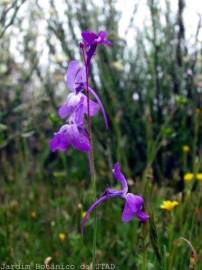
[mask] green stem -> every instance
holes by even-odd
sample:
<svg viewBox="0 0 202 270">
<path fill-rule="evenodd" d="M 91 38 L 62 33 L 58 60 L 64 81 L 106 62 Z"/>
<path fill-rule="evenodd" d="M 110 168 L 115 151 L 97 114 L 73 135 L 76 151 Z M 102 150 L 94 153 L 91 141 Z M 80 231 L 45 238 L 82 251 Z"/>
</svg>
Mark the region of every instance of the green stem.
<svg viewBox="0 0 202 270">
<path fill-rule="evenodd" d="M 96 208 L 94 211 L 93 234 L 93 245 L 92 262 L 92 269 L 95 270 L 96 268 L 96 250 L 97 232 L 97 219 Z M 91 168 L 92 166 L 91 177 L 92 183 L 94 195 L 94 199 L 96 199 L 96 176 L 94 162 L 93 146 L 93 142 L 91 141 Z M 92 132 L 91 134 L 91 139 L 92 141 Z"/>
<path fill-rule="evenodd" d="M 197 154 L 197 145 L 198 141 L 199 125 L 199 115 L 196 111 L 195 113 L 194 124 L 194 132 L 193 145 L 192 149 L 193 147 L 192 158 L 192 170 L 195 171 L 195 158 Z"/>
<path fill-rule="evenodd" d="M 91 121 L 90 112 L 90 108 L 89 95 L 90 97 L 89 90 L 89 72 L 88 67 L 87 60 L 85 56 L 84 48 L 82 48 L 83 58 L 85 64 L 86 82 L 86 86 L 87 106 L 87 112 L 88 124 L 88 128 L 90 147 L 90 161 L 89 159 L 91 170 L 91 174 L 90 172 L 91 177 L 92 187 L 94 195 L 94 201 L 96 198 L 96 176 L 94 160 L 93 141 L 93 137 Z M 94 210 L 94 214 L 93 231 L 93 241 L 92 260 L 92 270 L 95 270 L 96 268 L 96 250 L 97 230 L 97 219 L 96 210 Z"/>
</svg>

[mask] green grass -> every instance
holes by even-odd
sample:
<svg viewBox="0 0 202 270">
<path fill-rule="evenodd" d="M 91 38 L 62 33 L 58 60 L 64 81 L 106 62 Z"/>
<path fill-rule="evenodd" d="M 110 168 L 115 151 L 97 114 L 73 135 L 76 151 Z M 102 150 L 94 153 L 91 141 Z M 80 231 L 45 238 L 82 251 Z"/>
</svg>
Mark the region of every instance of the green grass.
<svg viewBox="0 0 202 270">
<path fill-rule="evenodd" d="M 89 218 L 83 240 L 80 231 L 80 224 L 83 213 L 93 201 L 93 194 L 88 183 L 89 179 L 69 179 L 62 169 L 49 177 L 43 172 L 39 175 L 37 169 L 30 171 L 30 164 L 25 155 L 23 160 L 14 161 L 13 168 L 7 171 L 8 175 L 1 178 L 0 234 L 0 262 L 11 265 L 20 262 L 24 264 L 43 264 L 47 257 L 52 257 L 51 263 L 58 264 L 73 264 L 78 267 L 83 263 L 90 265 L 92 258 L 93 215 Z M 191 191 L 191 185 L 185 187 L 183 193 L 177 193 L 173 187 L 153 185 L 151 179 L 147 178 L 131 182 L 130 191 L 144 196 L 146 204 L 146 209 L 152 217 L 149 224 L 140 224 L 135 220 L 127 224 L 121 223 L 121 215 L 123 204 L 120 200 L 113 200 L 106 203 L 99 208 L 97 212 L 98 219 L 97 252 L 97 263 L 115 264 L 117 269 L 183 269 L 201 269 L 202 243 L 202 231 L 201 227 L 202 213 L 202 184 L 198 184 L 196 190 Z M 166 212 L 160 209 L 160 205 L 164 199 L 173 199 L 179 201 L 179 206 L 171 212 Z M 195 262 L 195 268 L 191 268 L 190 261 L 194 262 L 190 245 L 182 237 L 190 241 L 196 251 L 199 260 Z M 100 183 L 98 179 L 100 193 L 104 192 L 104 185 Z M 59 237 L 59 233 L 65 233 L 65 238 L 63 242 Z M 27 171 L 23 171 L 25 164 Z M 169 180 L 175 182 L 174 178 Z"/>
</svg>

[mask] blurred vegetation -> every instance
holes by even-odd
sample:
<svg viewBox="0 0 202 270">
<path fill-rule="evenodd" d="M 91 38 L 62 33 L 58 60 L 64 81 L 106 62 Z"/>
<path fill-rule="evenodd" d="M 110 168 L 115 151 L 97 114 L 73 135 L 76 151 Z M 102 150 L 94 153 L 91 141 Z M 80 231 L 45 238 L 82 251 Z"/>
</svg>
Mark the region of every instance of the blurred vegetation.
<svg viewBox="0 0 202 270">
<path fill-rule="evenodd" d="M 112 48 L 98 48 L 91 72 L 91 85 L 99 93 L 107 112 L 110 124 L 110 130 L 104 130 L 104 124 L 101 116 L 93 120 L 96 168 L 98 176 L 98 191 L 102 192 L 106 186 L 114 184 L 111 172 L 114 162 L 119 161 L 131 184 L 131 190 L 144 195 L 149 210 L 154 212 L 154 218 L 157 222 L 158 248 L 154 249 L 157 241 L 155 224 L 150 222 L 150 232 L 154 237 L 156 243 L 149 242 L 149 226 L 140 225 L 135 221 L 127 225 L 120 223 L 121 204 L 111 202 L 99 211 L 98 261 L 116 264 L 117 269 L 157 269 L 160 255 L 154 256 L 155 250 L 163 255 L 163 269 L 202 269 L 195 257 L 191 255 L 190 246 L 179 237 L 183 237 L 190 240 L 200 256 L 202 251 L 201 211 L 202 203 L 201 186 L 196 184 L 192 187 L 184 185 L 183 176 L 186 172 L 198 173 L 202 168 L 202 45 L 199 35 L 202 23 L 200 14 L 192 37 L 188 39 L 183 15 L 186 4 L 184 0 L 178 0 L 177 10 L 172 10 L 170 0 L 164 0 L 164 9 L 158 0 L 148 0 L 144 10 L 149 14 L 146 22 L 141 29 L 137 28 L 137 20 L 138 2 L 134 2 L 134 10 L 125 35 L 134 30 L 134 46 L 128 46 L 127 41 L 119 36 L 121 13 L 117 11 L 117 1 L 104 0 L 98 5 L 96 1 L 48 0 L 45 5 L 40 0 L 1 0 L 0 7 L 0 170 L 0 262 L 13 263 L 20 261 L 24 263 L 43 263 L 46 257 L 51 256 L 56 263 L 90 264 L 92 233 L 89 225 L 83 242 L 80 233 L 80 223 L 83 213 L 92 202 L 87 156 L 70 149 L 65 153 L 51 153 L 48 146 L 48 141 L 61 123 L 56 111 L 67 95 L 64 77 L 68 62 L 73 58 L 81 59 L 78 47 L 81 31 L 88 29 L 96 31 L 106 29 L 109 38 L 113 43 Z M 163 199 L 176 199 L 181 202 L 174 215 L 163 214 L 159 207 Z M 183 145 L 189 146 L 189 151 L 183 151 Z"/>
</svg>

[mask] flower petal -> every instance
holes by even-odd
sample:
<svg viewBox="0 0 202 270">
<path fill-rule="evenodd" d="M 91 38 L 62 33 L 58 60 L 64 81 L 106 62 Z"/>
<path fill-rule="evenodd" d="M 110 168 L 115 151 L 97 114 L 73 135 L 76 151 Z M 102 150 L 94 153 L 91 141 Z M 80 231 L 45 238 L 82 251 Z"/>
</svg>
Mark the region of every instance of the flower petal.
<svg viewBox="0 0 202 270">
<path fill-rule="evenodd" d="M 122 220 L 125 224 L 126 223 L 133 219 L 137 214 L 138 213 L 140 213 L 142 206 L 142 205 L 144 202 L 143 198 L 141 196 L 130 194 L 132 193 L 128 193 L 125 198 L 126 202 L 125 203 L 124 209 L 122 215 Z"/>
<path fill-rule="evenodd" d="M 67 86 L 70 90 L 74 92 L 75 91 L 79 92 L 78 91 L 82 90 L 83 83 L 85 82 L 85 68 L 82 64 L 81 67 L 78 62 L 75 60 L 73 60 L 69 63 L 65 78 Z"/>
<path fill-rule="evenodd" d="M 85 67 L 82 65 L 80 66 L 79 67 L 75 77 L 76 91 L 78 92 L 83 89 L 84 83 L 86 82 Z"/>
<path fill-rule="evenodd" d="M 135 214 L 128 205 L 127 202 L 124 207 L 124 209 L 122 215 L 122 222 L 126 223 L 130 221 L 134 218 Z"/>
<path fill-rule="evenodd" d="M 75 78 L 79 68 L 79 65 L 77 61 L 75 60 L 73 60 L 69 63 L 68 68 L 66 74 L 66 82 L 67 86 L 71 91 L 75 91 Z"/>
<path fill-rule="evenodd" d="M 54 137 L 50 140 L 49 145 L 52 151 L 55 152 L 57 150 L 63 151 L 67 150 L 68 146 L 69 146 L 70 142 L 67 135 L 68 129 L 68 125 L 63 125 L 58 132 L 54 134 Z"/>
<path fill-rule="evenodd" d="M 108 40 L 103 40 L 98 44 L 110 46 L 112 45 L 112 42 Z"/>
<path fill-rule="evenodd" d="M 81 99 L 81 95 L 80 93 L 76 94 L 74 93 L 70 93 L 67 98 L 64 104 L 59 108 L 58 113 L 61 119 L 63 119 L 69 117 L 71 113 L 75 110 L 76 106 L 78 106 L 79 103 Z"/>
<path fill-rule="evenodd" d="M 107 36 L 106 32 L 104 31 L 100 31 L 102 32 L 99 32 L 98 36 L 97 43 L 101 45 L 110 45 L 108 46 L 112 45 L 112 42 L 104 38 L 108 37 Z"/>
<path fill-rule="evenodd" d="M 62 119 L 66 118 L 66 116 L 67 118 L 69 114 L 70 115 L 73 109 L 72 107 L 67 106 L 67 104 L 65 103 L 59 108 L 58 113 L 59 117 Z"/>
<path fill-rule="evenodd" d="M 100 37 L 103 41 L 107 35 L 105 31 L 100 31 L 98 35 L 98 37 Z"/>
<path fill-rule="evenodd" d="M 79 126 L 83 126 L 84 124 L 85 107 L 84 104 L 84 97 L 82 96 L 79 103 L 72 114 L 69 118 L 69 121 L 72 122 L 73 122 Z"/>
<path fill-rule="evenodd" d="M 71 126 L 70 124 L 69 134 L 72 147 L 78 150 L 83 152 L 87 152 L 90 151 L 90 144 L 89 139 L 87 135 L 84 131 L 82 127 L 79 128 L 76 124 L 72 124 Z"/>
<path fill-rule="evenodd" d="M 86 44 L 87 42 L 87 45 L 89 45 L 93 44 L 94 40 L 97 38 L 97 34 L 93 32 L 91 32 L 85 31 L 81 33 L 83 39 Z"/>
<path fill-rule="evenodd" d="M 121 186 L 124 192 L 127 192 L 128 190 L 128 186 L 127 181 L 125 177 L 122 173 L 120 169 L 120 166 L 118 162 L 114 165 L 113 172 L 114 176 L 121 184 Z"/>
<path fill-rule="evenodd" d="M 95 116 L 98 112 L 100 108 L 99 104 L 95 102 L 90 99 L 89 102 L 90 116 Z M 87 102 L 87 98 L 85 95 L 84 98 L 85 96 L 84 101 L 85 110 L 86 114 L 88 113 Z"/>
<path fill-rule="evenodd" d="M 149 215 L 141 211 L 139 211 L 139 213 L 138 211 L 136 215 L 138 219 L 138 220 L 143 222 L 147 222 L 149 218 Z"/>
<path fill-rule="evenodd" d="M 61 151 L 65 151 L 68 147 L 70 144 L 74 148 L 78 150 L 83 152 L 87 152 L 90 151 L 90 144 L 88 136 L 85 130 L 82 126 L 76 126 L 78 125 L 74 123 L 72 124 L 67 124 L 62 126 L 57 133 L 54 134 L 54 136 L 50 142 L 49 145 L 52 151 L 61 150 Z"/>
</svg>

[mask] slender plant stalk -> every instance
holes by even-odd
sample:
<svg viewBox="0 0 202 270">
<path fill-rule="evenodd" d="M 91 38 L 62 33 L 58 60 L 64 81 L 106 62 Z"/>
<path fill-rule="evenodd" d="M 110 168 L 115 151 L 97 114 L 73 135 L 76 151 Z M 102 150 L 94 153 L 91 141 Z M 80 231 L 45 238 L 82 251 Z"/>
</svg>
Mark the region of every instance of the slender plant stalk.
<svg viewBox="0 0 202 270">
<path fill-rule="evenodd" d="M 192 149 L 193 147 L 192 160 L 193 158 L 192 163 L 193 164 L 192 167 L 194 168 L 192 168 L 195 173 L 195 158 L 197 155 L 197 144 L 198 140 L 199 126 L 199 122 L 200 124 L 199 119 L 200 121 L 199 116 L 199 115 L 196 111 L 195 113 L 194 122 L 194 127 L 193 144 Z"/>
<path fill-rule="evenodd" d="M 96 176 L 94 160 L 93 141 L 93 137 L 91 121 L 90 112 L 90 108 L 89 95 L 90 97 L 89 90 L 89 71 L 86 58 L 85 57 L 84 47 L 82 50 L 83 58 L 85 66 L 86 81 L 86 85 L 87 105 L 87 112 L 88 124 L 88 128 L 90 147 L 90 156 L 89 160 L 90 164 L 90 168 L 91 174 L 90 172 L 91 177 L 92 187 L 94 195 L 94 199 L 96 199 Z M 93 242 L 92 261 L 92 269 L 95 270 L 96 268 L 96 250 L 97 230 L 97 221 L 96 208 L 94 211 L 94 215 L 93 234 Z"/>
</svg>

